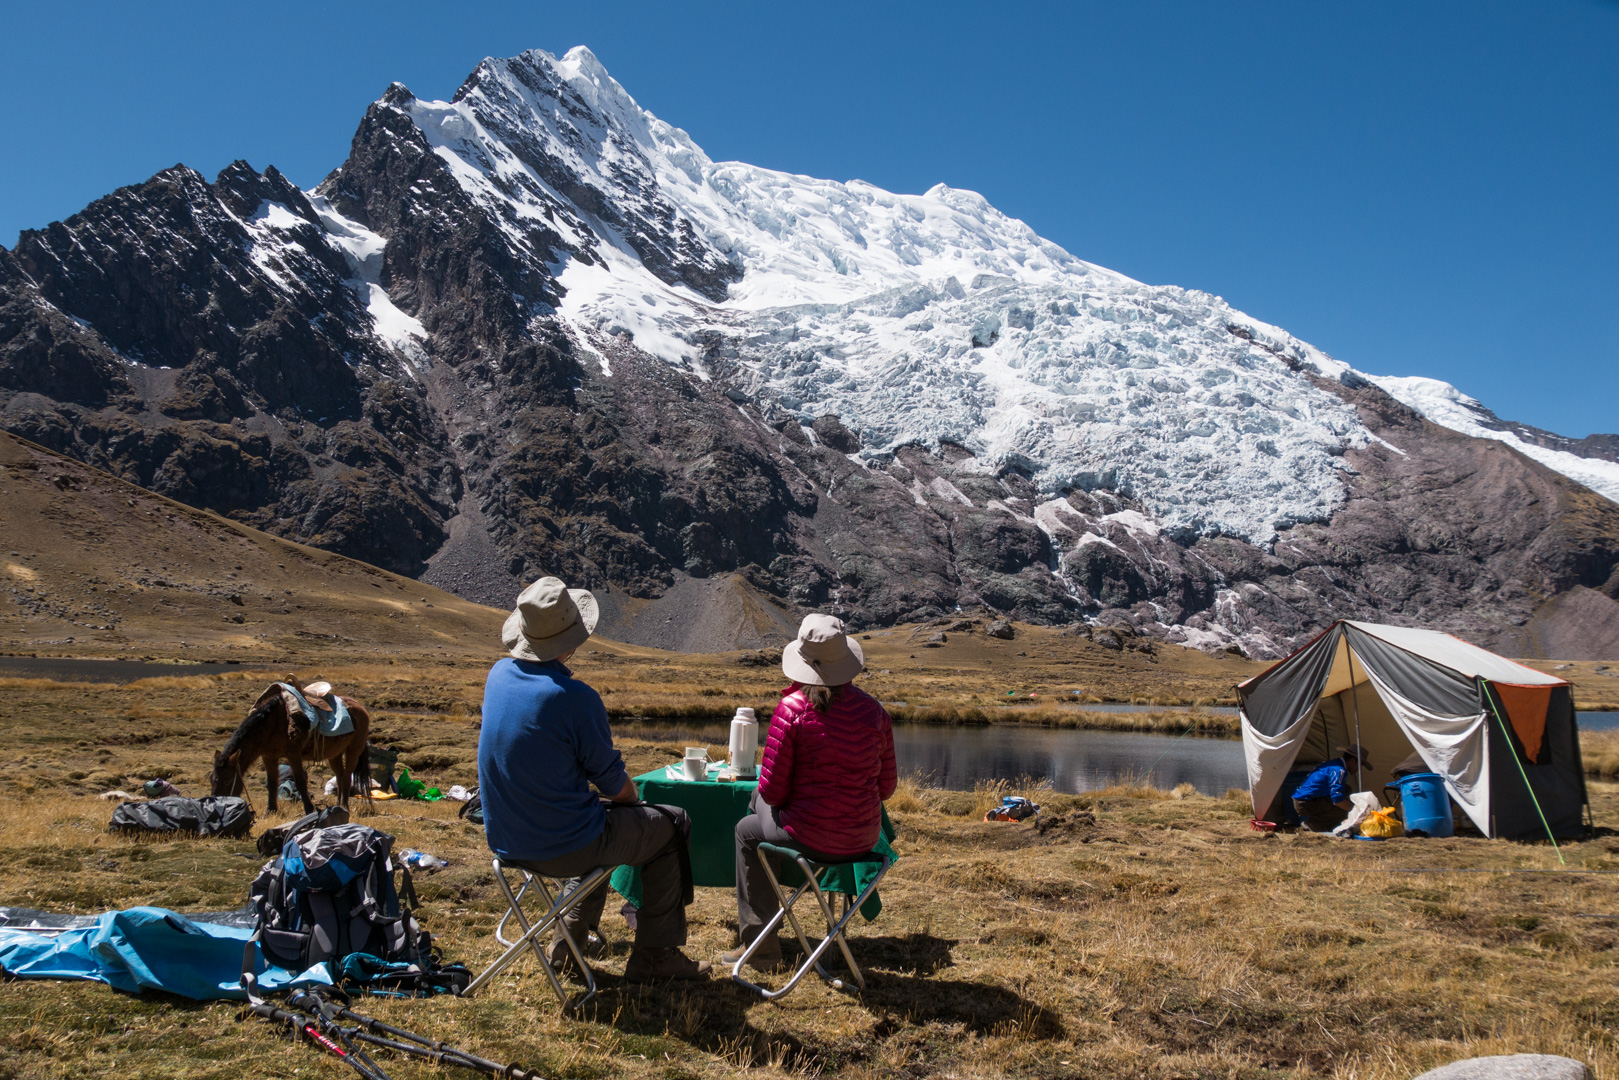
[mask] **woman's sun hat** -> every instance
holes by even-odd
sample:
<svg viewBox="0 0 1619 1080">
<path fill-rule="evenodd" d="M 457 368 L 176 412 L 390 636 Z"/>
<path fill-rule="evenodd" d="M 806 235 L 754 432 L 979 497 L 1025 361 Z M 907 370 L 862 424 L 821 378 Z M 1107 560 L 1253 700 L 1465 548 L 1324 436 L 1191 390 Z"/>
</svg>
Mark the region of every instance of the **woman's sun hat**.
<svg viewBox="0 0 1619 1080">
<path fill-rule="evenodd" d="M 842 621 L 826 614 L 811 614 L 802 621 L 797 638 L 783 649 L 782 670 L 791 679 L 805 685 L 838 686 L 849 682 L 864 668 L 864 657 L 858 643 L 848 637 Z"/>
<path fill-rule="evenodd" d="M 545 576 L 523 590 L 512 613 L 503 625 L 502 640 L 510 655 L 518 659 L 543 662 L 553 660 L 577 648 L 590 637 L 599 619 L 597 599 L 586 589 L 567 589 L 559 578 Z"/>
</svg>

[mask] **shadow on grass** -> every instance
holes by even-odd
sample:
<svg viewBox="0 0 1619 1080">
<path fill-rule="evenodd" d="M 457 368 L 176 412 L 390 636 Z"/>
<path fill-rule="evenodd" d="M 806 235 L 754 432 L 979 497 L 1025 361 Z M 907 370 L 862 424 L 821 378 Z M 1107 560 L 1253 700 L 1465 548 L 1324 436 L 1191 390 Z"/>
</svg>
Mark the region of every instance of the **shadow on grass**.
<svg viewBox="0 0 1619 1080">
<path fill-rule="evenodd" d="M 950 951 L 955 942 L 925 933 L 898 937 L 861 937 L 850 942 L 866 976 L 866 993 L 846 996 L 872 1016 L 875 1024 L 865 1032 L 833 1034 L 815 1030 L 814 1012 L 795 1010 L 749 1017 L 763 1003 L 757 995 L 730 980 L 726 969 L 708 983 L 637 986 L 608 975 L 602 978 L 602 994 L 585 1010 L 586 1017 L 632 1036 L 673 1038 L 742 1067 L 772 1066 L 797 1071 L 828 1072 L 872 1059 L 884 1040 L 908 1025 L 944 1022 L 974 1033 L 1042 1039 L 1061 1037 L 1065 1030 L 1059 1015 L 1011 990 L 988 983 L 936 978 L 934 973 L 952 966 Z M 768 1030 L 763 1025 L 780 1016 L 803 1025 L 792 1030 Z M 786 1002 L 807 991 L 812 996 L 819 981 L 811 974 Z M 767 979 L 768 985 L 781 986 L 789 975 L 783 973 Z M 827 965 L 834 977 L 842 971 L 841 961 Z M 798 949 L 787 948 L 790 962 Z"/>
<path fill-rule="evenodd" d="M 1034 1039 L 1060 1038 L 1066 1030 L 1059 1015 L 1009 989 L 989 983 L 875 972 L 869 974 L 864 1000 L 869 1008 L 911 1025 L 938 1022 L 962 1025 L 967 1031 L 988 1035 L 1017 1035 Z"/>
<path fill-rule="evenodd" d="M 942 968 L 953 966 L 950 950 L 958 942 L 923 933 L 912 933 L 901 937 L 889 936 L 851 936 L 851 948 L 863 971 L 870 973 L 876 971 L 908 972 L 921 976 L 930 976 Z M 841 960 L 834 948 L 828 952 L 835 960 Z"/>
</svg>

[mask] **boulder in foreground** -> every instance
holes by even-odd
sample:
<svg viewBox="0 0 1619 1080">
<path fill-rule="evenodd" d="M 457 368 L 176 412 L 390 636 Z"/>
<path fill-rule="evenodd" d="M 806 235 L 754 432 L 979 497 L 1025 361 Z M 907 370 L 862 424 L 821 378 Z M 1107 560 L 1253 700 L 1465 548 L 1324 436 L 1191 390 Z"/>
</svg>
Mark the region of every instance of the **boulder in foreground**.
<svg viewBox="0 0 1619 1080">
<path fill-rule="evenodd" d="M 1591 1080 L 1592 1074 L 1585 1064 L 1570 1058 L 1541 1054 L 1515 1054 L 1472 1058 L 1454 1062 L 1422 1074 L 1414 1080 Z"/>
</svg>

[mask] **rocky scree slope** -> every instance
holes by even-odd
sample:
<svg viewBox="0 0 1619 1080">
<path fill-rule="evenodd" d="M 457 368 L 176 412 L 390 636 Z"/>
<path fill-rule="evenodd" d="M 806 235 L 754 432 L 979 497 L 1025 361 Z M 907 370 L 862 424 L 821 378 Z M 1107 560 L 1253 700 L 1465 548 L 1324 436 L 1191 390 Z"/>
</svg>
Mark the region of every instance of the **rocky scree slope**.
<svg viewBox="0 0 1619 1080">
<path fill-rule="evenodd" d="M 178 166 L 0 251 L 0 412 L 7 429 L 192 503 L 504 606 L 523 580 L 551 571 L 600 591 L 614 633 L 664 644 L 657 626 L 700 618 L 692 599 L 747 590 L 765 607 L 730 643 L 749 647 L 804 608 L 834 609 L 860 627 L 983 607 L 1040 622 L 1119 621 L 1172 641 L 1277 656 L 1334 617 L 1350 616 L 1440 626 L 1486 644 L 1519 640 L 1550 597 L 1582 585 L 1603 595 L 1581 618 L 1619 618 L 1619 506 L 1507 445 L 1448 431 L 1395 398 L 1427 401 L 1398 383 L 1379 386 L 1323 353 L 1200 292 L 1147 286 L 1077 259 L 971 193 L 941 186 L 917 197 L 709 160 L 685 133 L 642 111 L 587 50 L 484 61 L 450 102 L 422 102 L 397 83 L 366 111 L 346 161 L 312 193 L 238 162 L 212 183 Z M 1605 488 L 1600 445 L 1557 446 Z M 693 593 L 693 580 L 733 584 Z"/>
</svg>

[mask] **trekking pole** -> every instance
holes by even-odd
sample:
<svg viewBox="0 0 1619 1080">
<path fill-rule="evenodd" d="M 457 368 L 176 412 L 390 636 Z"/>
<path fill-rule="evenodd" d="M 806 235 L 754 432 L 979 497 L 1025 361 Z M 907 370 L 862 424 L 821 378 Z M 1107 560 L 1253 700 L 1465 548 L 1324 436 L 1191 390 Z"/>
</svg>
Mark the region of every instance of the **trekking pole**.
<svg viewBox="0 0 1619 1080">
<path fill-rule="evenodd" d="M 255 1003 L 250 1006 L 251 1012 L 280 1024 L 289 1025 L 295 1037 L 301 1037 L 337 1056 L 367 1080 L 391 1080 L 367 1055 L 352 1048 L 347 1050 L 321 1032 L 317 1026 L 319 1019 L 281 1009 L 267 1003 Z"/>
<path fill-rule="evenodd" d="M 363 1063 L 368 1071 L 366 1075 L 373 1076 L 378 1080 L 389 1080 L 385 1072 L 359 1047 L 351 1040 L 351 1033 L 338 1023 L 334 1014 L 338 1006 L 313 993 L 295 991 L 289 998 L 289 1003 L 297 1007 L 312 1007 L 311 1011 L 315 1014 L 315 1022 L 329 1035 L 339 1042 L 348 1053 L 348 1061 Z"/>
<path fill-rule="evenodd" d="M 453 1066 L 512 1080 L 542 1080 L 539 1074 L 515 1064 L 503 1066 L 495 1062 L 480 1058 L 452 1048 L 438 1050 L 414 1043 L 404 1042 L 369 1033 L 357 1028 L 349 1031 L 350 1037 L 387 1049 L 425 1060 L 439 1067 Z"/>
<path fill-rule="evenodd" d="M 292 996 L 291 1003 L 298 1005 L 312 1003 L 326 1016 L 333 1019 L 340 1017 L 357 1023 L 361 1028 L 348 1031 L 349 1037 L 425 1059 L 441 1065 L 454 1065 L 506 1080 L 543 1080 L 540 1074 L 515 1063 L 506 1065 L 459 1050 L 441 1041 L 415 1034 L 323 999 L 316 993 L 301 990 Z"/>
</svg>

